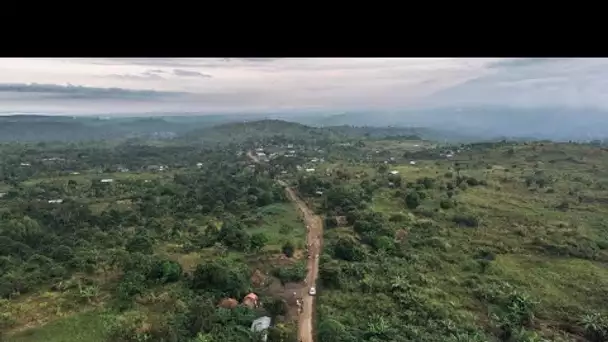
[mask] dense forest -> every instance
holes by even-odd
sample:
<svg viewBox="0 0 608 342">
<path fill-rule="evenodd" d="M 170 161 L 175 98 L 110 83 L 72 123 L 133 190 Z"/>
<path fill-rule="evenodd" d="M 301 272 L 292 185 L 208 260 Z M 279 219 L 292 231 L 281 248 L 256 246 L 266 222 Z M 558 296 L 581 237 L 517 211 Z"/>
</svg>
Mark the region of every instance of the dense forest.
<svg viewBox="0 0 608 342">
<path fill-rule="evenodd" d="M 21 342 L 54 341 L 257 341 L 264 335 L 251 329 L 253 320 L 266 316 L 273 322 L 267 332 L 268 341 L 297 342 L 297 313 L 291 292 L 306 278 L 306 226 L 280 184 L 291 186 L 325 221 L 315 308 L 315 340 L 320 342 L 391 341 L 608 341 L 608 227 L 606 223 L 608 194 L 608 150 L 597 141 L 592 144 L 500 141 L 451 145 L 424 140 L 413 130 L 396 128 L 314 127 L 274 120 L 194 126 L 169 139 L 147 136 L 112 138 L 102 142 L 83 141 L 6 142 L 0 145 L 0 335 L 4 340 Z M 76 126 L 74 136 L 93 134 Z M 251 305 L 247 300 L 252 292 L 260 298 Z M 255 154 L 260 162 L 255 164 L 248 154 Z"/>
</svg>

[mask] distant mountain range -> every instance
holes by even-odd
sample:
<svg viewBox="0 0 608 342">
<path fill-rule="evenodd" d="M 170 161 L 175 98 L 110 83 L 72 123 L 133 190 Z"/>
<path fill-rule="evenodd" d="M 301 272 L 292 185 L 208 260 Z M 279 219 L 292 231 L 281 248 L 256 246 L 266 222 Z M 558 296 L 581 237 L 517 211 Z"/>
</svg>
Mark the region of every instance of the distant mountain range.
<svg viewBox="0 0 608 342">
<path fill-rule="evenodd" d="M 608 112 L 595 109 L 576 109 L 554 108 L 529 109 L 496 107 L 475 107 L 473 108 L 442 108 L 379 112 L 309 113 L 300 112 L 257 114 L 201 115 L 195 113 L 166 115 L 157 115 L 150 117 L 138 116 L 84 116 L 0 115 L 0 141 L 68 141 L 131 138 L 137 137 L 148 138 L 167 138 L 179 136 L 201 129 L 208 134 L 212 131 L 203 129 L 227 123 L 240 123 L 266 119 L 289 121 L 315 127 L 349 127 L 349 133 L 358 134 L 352 127 L 387 127 L 381 134 L 415 135 L 427 140 L 452 141 L 472 141 L 505 139 L 570 140 L 585 141 L 598 139 L 602 140 L 608 138 Z"/>
</svg>

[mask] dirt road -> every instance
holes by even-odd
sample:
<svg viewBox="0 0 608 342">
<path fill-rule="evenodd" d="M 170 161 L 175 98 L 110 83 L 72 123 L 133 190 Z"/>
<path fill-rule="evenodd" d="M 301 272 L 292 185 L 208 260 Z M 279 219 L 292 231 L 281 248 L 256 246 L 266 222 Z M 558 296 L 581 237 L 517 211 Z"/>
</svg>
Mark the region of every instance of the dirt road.
<svg viewBox="0 0 608 342">
<path fill-rule="evenodd" d="M 300 342 L 314 342 L 313 331 L 314 303 L 315 296 L 311 296 L 308 292 L 311 287 L 316 287 L 319 267 L 319 258 L 322 250 L 323 228 L 323 221 L 321 217 L 315 214 L 297 194 L 284 181 L 278 180 L 276 181 L 284 187 L 289 198 L 298 208 L 301 213 L 306 226 L 307 232 L 308 259 L 307 260 L 307 275 L 305 281 L 305 285 L 300 296 L 303 300 L 302 310 L 299 315 L 298 322 L 298 336 Z M 261 162 L 250 150 L 247 154 L 250 159 L 257 163 Z"/>
</svg>

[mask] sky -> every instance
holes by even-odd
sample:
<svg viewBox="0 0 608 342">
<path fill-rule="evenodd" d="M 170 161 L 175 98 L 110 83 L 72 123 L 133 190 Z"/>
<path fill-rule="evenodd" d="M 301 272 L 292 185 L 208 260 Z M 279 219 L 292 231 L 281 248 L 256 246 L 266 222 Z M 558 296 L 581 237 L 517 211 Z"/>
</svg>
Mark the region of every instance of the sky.
<svg viewBox="0 0 608 342">
<path fill-rule="evenodd" d="M 262 112 L 267 111 L 313 111 L 396 110 L 425 107 L 493 106 L 546 107 L 554 106 L 608 108 L 608 59 L 456 58 L 135 58 L 20 58 L 2 58 L 0 62 L 0 113 L 82 114 L 171 113 L 193 112 L 202 114 Z"/>
</svg>

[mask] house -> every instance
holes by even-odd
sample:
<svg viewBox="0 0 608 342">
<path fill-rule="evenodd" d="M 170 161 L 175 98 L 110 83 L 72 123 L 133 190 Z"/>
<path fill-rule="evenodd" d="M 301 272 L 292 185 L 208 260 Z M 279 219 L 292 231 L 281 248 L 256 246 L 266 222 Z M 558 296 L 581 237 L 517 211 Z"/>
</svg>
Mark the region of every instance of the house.
<svg viewBox="0 0 608 342">
<path fill-rule="evenodd" d="M 410 165 L 416 165 L 416 161 L 410 161 Z"/>
<path fill-rule="evenodd" d="M 20 166 L 31 166 L 31 164 L 29 163 L 20 163 Z"/>
<path fill-rule="evenodd" d="M 202 168 L 203 164 L 203 163 L 200 162 L 196 164 L 197 168 Z"/>
<path fill-rule="evenodd" d="M 118 167 L 118 171 L 122 173 L 130 172 L 129 171 L 129 169 L 121 166 L 122 167 Z"/>
<path fill-rule="evenodd" d="M 316 193 L 315 191 L 316 195 L 322 196 L 323 194 L 323 192 L 321 191 L 316 191 Z"/>
<path fill-rule="evenodd" d="M 395 175 L 399 174 L 399 171 L 394 170 L 389 172 L 391 175 Z"/>
<path fill-rule="evenodd" d="M 78 175 L 81 173 L 79 172 L 71 172 L 71 175 Z"/>
<path fill-rule="evenodd" d="M 220 307 L 224 308 L 233 309 L 237 307 L 238 306 L 238 302 L 236 299 L 232 298 L 223 298 L 218 305 Z"/>
<path fill-rule="evenodd" d="M 293 144 L 289 144 L 288 143 L 287 148 L 293 148 Z"/>
<path fill-rule="evenodd" d="M 253 321 L 251 327 L 251 331 L 254 332 L 262 332 L 262 341 L 266 342 L 267 340 L 267 331 L 271 324 L 271 318 L 267 316 L 263 316 Z"/>
<path fill-rule="evenodd" d="M 313 172 L 316 170 L 313 168 L 308 168 L 304 170 L 307 172 Z"/>
<path fill-rule="evenodd" d="M 111 179 L 101 179 L 100 182 L 103 183 L 111 183 L 115 180 Z"/>
<path fill-rule="evenodd" d="M 249 293 L 249 294 L 245 296 L 242 302 L 243 304 L 251 309 L 258 307 L 259 303 L 259 299 L 257 295 L 254 293 Z"/>
<path fill-rule="evenodd" d="M 48 200 L 48 203 L 53 204 L 61 204 L 63 201 L 63 199 L 54 199 L 52 200 Z"/>
<path fill-rule="evenodd" d="M 5 192 L 0 192 L 0 198 L 4 197 L 6 194 Z"/>
</svg>

